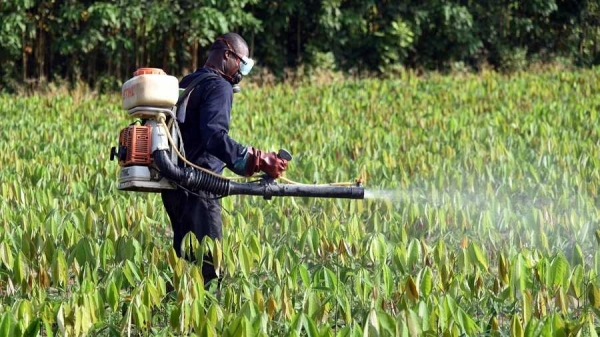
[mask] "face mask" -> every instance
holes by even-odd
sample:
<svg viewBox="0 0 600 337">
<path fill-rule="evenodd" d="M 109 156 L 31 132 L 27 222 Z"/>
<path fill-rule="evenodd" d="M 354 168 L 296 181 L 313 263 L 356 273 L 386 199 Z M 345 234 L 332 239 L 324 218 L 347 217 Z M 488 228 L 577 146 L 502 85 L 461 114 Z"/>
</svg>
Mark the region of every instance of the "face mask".
<svg viewBox="0 0 600 337">
<path fill-rule="evenodd" d="M 239 72 L 243 75 L 245 76 L 248 75 L 252 68 L 254 64 L 254 60 L 250 58 L 246 57 L 240 57 L 241 60 Z"/>
<path fill-rule="evenodd" d="M 240 63 L 239 70 L 234 74 L 231 77 L 231 81 L 230 81 L 234 87 L 243 79 L 243 76 L 248 75 L 252 68 L 254 64 L 254 60 L 250 58 L 246 57 L 239 57 L 234 51 L 233 53 L 241 60 Z"/>
<path fill-rule="evenodd" d="M 255 62 L 251 58 L 239 55 L 233 48 L 229 42 L 226 39 L 220 38 L 218 40 L 222 41 L 226 44 L 227 48 L 225 50 L 230 52 L 236 57 L 240 60 L 238 69 L 233 75 L 224 74 L 226 78 L 232 85 L 235 93 L 239 92 L 240 88 L 238 84 L 243 78 L 243 76 L 248 75 L 252 68 Z"/>
</svg>

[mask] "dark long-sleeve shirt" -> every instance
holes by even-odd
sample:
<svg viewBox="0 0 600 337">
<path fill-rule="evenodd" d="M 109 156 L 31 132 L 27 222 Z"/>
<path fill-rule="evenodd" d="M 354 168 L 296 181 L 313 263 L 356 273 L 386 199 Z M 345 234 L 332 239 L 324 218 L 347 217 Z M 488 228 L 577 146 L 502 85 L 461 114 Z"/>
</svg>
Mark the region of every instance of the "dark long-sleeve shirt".
<svg viewBox="0 0 600 337">
<path fill-rule="evenodd" d="M 187 159 L 196 164 L 218 173 L 222 172 L 225 165 L 236 173 L 242 174 L 239 167 L 235 169 L 236 160 L 238 165 L 243 159 L 247 151 L 246 147 L 238 143 L 228 135 L 233 97 L 232 85 L 219 75 L 219 77 L 206 79 L 192 91 L 186 109 L 186 115 L 184 123 L 180 123 L 185 152 Z M 217 74 L 214 70 L 204 67 L 191 74 L 184 77 L 180 83 L 180 88 L 184 88 L 192 82 L 194 78 L 203 73 L 211 72 Z"/>
</svg>

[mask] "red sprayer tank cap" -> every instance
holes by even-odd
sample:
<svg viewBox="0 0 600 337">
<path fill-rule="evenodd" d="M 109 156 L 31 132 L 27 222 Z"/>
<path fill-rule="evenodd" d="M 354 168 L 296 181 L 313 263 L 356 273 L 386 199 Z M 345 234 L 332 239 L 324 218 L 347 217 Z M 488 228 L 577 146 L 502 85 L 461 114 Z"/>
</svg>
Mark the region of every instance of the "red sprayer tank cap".
<svg viewBox="0 0 600 337">
<path fill-rule="evenodd" d="M 166 74 L 162 69 L 158 68 L 138 68 L 133 74 L 134 78 L 136 76 L 148 74 L 161 75 L 166 75 Z"/>
</svg>

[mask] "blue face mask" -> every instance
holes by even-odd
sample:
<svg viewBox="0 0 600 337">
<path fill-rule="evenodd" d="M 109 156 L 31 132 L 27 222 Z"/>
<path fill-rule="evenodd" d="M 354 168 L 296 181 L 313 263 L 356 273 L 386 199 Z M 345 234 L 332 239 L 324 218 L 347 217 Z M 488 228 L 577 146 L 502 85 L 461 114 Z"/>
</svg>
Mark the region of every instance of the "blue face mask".
<svg viewBox="0 0 600 337">
<path fill-rule="evenodd" d="M 248 75 L 252 68 L 255 62 L 254 61 L 254 60 L 248 57 L 241 57 L 240 70 L 239 70 L 241 74 L 245 76 Z"/>
<path fill-rule="evenodd" d="M 231 53 L 240 60 L 239 71 L 240 74 L 244 76 L 248 75 L 252 68 L 254 64 L 254 60 L 250 58 L 245 56 L 241 56 L 238 54 L 227 40 L 222 38 L 217 39 L 222 41 L 227 45 L 227 49 L 224 50 L 231 52 L 229 53 Z"/>
</svg>

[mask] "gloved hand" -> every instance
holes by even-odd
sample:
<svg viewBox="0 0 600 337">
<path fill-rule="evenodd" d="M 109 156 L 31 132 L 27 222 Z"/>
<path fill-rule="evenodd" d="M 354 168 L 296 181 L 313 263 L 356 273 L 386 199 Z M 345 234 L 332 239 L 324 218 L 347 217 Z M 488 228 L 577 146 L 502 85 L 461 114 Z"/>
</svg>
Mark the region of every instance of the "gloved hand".
<svg viewBox="0 0 600 337">
<path fill-rule="evenodd" d="M 280 177 L 287 167 L 288 161 L 280 158 L 279 158 L 275 152 L 265 152 L 249 147 L 248 150 L 248 158 L 246 164 L 246 175 L 250 176 L 257 172 L 261 171 L 265 173 L 274 178 Z"/>
</svg>

